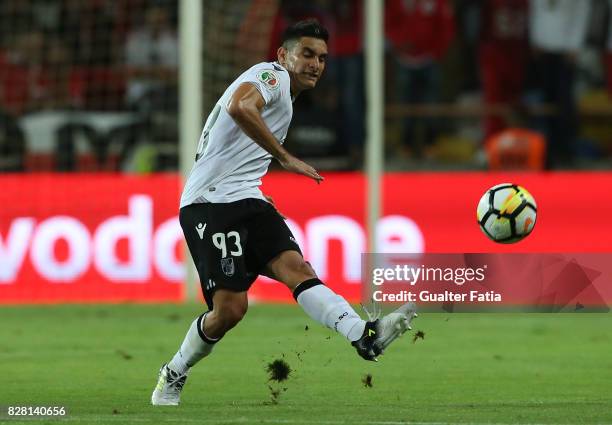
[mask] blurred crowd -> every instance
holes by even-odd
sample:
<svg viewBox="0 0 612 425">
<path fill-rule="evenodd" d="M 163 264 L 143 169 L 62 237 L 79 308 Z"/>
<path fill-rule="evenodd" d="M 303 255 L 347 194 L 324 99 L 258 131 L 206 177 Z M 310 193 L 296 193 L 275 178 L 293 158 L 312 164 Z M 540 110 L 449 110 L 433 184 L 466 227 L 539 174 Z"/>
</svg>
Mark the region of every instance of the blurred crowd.
<svg viewBox="0 0 612 425">
<path fill-rule="evenodd" d="M 516 167 L 538 169 L 552 169 L 578 167 L 609 167 L 612 163 L 612 65 L 612 0 L 385 0 L 386 90 L 386 147 L 389 166 L 401 169 L 437 167 L 444 168 Z M 336 96 L 332 104 L 314 92 L 307 94 L 315 110 L 336 124 L 337 144 L 343 145 L 350 158 L 349 169 L 362 166 L 364 107 L 363 74 L 362 1 L 320 1 L 307 2 L 283 1 L 277 27 L 307 16 L 315 16 L 331 28 L 330 61 L 325 96 Z M 308 144 L 308 132 L 302 131 L 304 145 Z"/>
<path fill-rule="evenodd" d="M 111 110 L 142 107 L 142 97 L 160 87 L 176 85 L 176 74 L 178 63 L 178 44 L 176 32 L 176 1 L 121 0 L 67 0 L 47 1 L 25 0 L 4 0 L 0 3 L 1 37 L 0 65 L 1 69 L 2 108 L 7 112 L 16 115 L 46 108 L 80 108 L 94 110 Z"/>
<path fill-rule="evenodd" d="M 178 59 L 177 2 L 160 0 L 58 0 L 54 1 L 20 0 L 3 0 L 0 4 L 0 121 L 6 130 L 0 148 L 4 161 L 0 166 L 4 170 L 27 170 L 52 169 L 71 171 L 79 168 L 76 158 L 78 141 L 83 138 L 87 144 L 82 150 L 91 153 L 91 159 L 84 168 L 97 170 L 118 169 L 139 139 L 154 140 L 159 134 L 176 146 L 177 81 Z M 54 118 L 47 129 L 53 136 L 51 152 L 37 156 L 39 140 L 27 140 L 40 133 L 38 123 L 48 119 L 52 113 Z M 115 161 L 109 161 L 109 146 L 118 138 Z M 176 154 L 169 164 L 160 163 L 165 167 L 176 168 Z M 117 112 L 130 113 L 134 119 L 123 118 Z"/>
<path fill-rule="evenodd" d="M 472 168 L 513 166 L 531 168 L 609 167 L 612 157 L 612 0 L 385 0 L 385 30 L 386 150 L 391 168 Z M 177 88 L 178 52 L 178 0 L 1 0 L 0 13 L 0 170 L 162 170 L 178 168 Z M 319 168 L 358 169 L 362 166 L 365 125 L 363 0 L 238 0 L 230 2 L 207 0 L 204 13 L 225 24 L 230 13 L 238 24 L 224 37 L 233 41 L 226 46 L 218 42 L 222 25 L 204 41 L 206 51 L 236 50 L 240 67 L 229 68 L 213 61 L 206 62 L 224 80 L 218 85 L 224 88 L 244 66 L 263 60 L 275 60 L 281 31 L 290 23 L 308 17 L 315 17 L 330 29 L 330 60 L 320 88 L 300 96 L 288 143 L 292 151 L 318 162 Z M 52 133 L 46 148 L 36 134 Z M 91 161 L 78 160 L 79 152 L 90 152 Z M 36 152 L 46 152 L 46 160 L 37 159 Z"/>
</svg>

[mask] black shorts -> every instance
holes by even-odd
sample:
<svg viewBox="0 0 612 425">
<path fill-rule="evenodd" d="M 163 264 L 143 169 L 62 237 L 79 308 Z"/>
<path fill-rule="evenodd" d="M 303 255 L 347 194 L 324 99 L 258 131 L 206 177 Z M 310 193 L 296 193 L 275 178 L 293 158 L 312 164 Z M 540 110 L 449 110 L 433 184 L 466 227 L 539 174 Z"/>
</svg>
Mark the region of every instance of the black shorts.
<svg viewBox="0 0 612 425">
<path fill-rule="evenodd" d="M 229 203 L 212 203 L 194 204 L 181 208 L 179 218 L 190 252 L 198 272 L 203 293 L 209 308 L 212 309 L 212 299 L 215 289 L 222 288 L 238 292 L 247 291 L 269 261 L 284 251 L 291 250 L 302 253 L 293 235 L 281 216 L 270 203 L 257 199 L 245 199 Z"/>
</svg>

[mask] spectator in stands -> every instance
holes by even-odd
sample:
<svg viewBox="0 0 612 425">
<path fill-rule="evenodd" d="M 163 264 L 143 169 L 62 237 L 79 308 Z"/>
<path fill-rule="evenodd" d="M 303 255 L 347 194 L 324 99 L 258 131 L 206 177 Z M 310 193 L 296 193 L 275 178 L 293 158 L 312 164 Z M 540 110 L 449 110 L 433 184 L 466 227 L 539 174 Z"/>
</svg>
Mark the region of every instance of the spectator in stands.
<svg viewBox="0 0 612 425">
<path fill-rule="evenodd" d="M 73 0 L 62 0 L 60 11 L 60 25 L 59 32 L 70 50 L 75 64 L 85 66 L 109 66 L 115 62 L 119 53 L 118 49 L 119 41 L 116 34 L 113 10 L 113 2 L 106 0 L 93 0 L 89 1 Z"/>
<path fill-rule="evenodd" d="M 281 8 L 280 0 L 251 0 L 249 5 L 239 26 L 239 29 L 234 40 L 234 53 L 236 56 L 237 65 L 248 68 L 254 64 L 266 60 L 272 61 L 276 59 L 276 47 L 279 45 L 270 43 L 273 37 L 275 42 L 280 38 L 280 32 L 286 27 L 278 25 L 283 25 L 283 16 L 280 12 Z M 244 46 L 249 46 L 245 50 Z"/>
<path fill-rule="evenodd" d="M 385 4 L 385 24 L 386 34 L 397 63 L 395 72 L 398 101 L 410 104 L 424 104 L 437 102 L 439 95 L 440 75 L 439 62 L 446 53 L 455 34 L 455 24 L 453 11 L 449 0 L 388 0 Z M 422 137 L 418 136 L 417 120 L 408 118 L 404 121 L 403 137 L 404 147 L 411 148 L 416 156 L 422 156 Z M 426 120 L 420 124 L 425 130 L 424 141 L 429 143 L 434 139 L 435 125 L 434 120 Z"/>
<path fill-rule="evenodd" d="M 44 69 L 44 44 L 45 38 L 43 32 L 36 30 L 32 30 L 28 32 L 23 32 L 15 36 L 15 43 L 7 46 L 0 56 L 0 87 L 1 103 L 4 110 L 16 116 L 32 111 L 40 109 L 48 95 L 48 90 L 50 82 L 48 73 Z"/>
<path fill-rule="evenodd" d="M 46 98 L 44 100 L 44 109 L 67 109 L 73 106 L 73 102 L 70 91 L 72 60 L 69 50 L 62 40 L 51 36 L 46 38 L 45 45 L 45 54 L 44 63 L 49 82 Z"/>
<path fill-rule="evenodd" d="M 330 58 L 329 69 L 335 75 L 336 85 L 339 91 L 339 137 L 343 144 L 347 146 L 352 168 L 360 168 L 363 158 L 363 148 L 365 135 L 364 122 L 364 74 L 362 29 L 363 25 L 363 2 L 359 0 L 335 0 L 331 4 L 334 20 L 336 24 L 330 48 L 332 54 Z"/>
<path fill-rule="evenodd" d="M 576 56 L 585 44 L 590 8 L 590 1 L 562 0 L 531 0 L 530 5 L 529 34 L 535 58 L 534 62 L 539 78 L 539 87 L 542 92 L 544 102 L 554 104 L 557 113 L 546 120 L 547 148 L 547 164 L 549 168 L 570 164 L 573 146 L 577 136 L 577 121 L 576 100 L 574 94 L 574 86 L 576 70 Z"/>
<path fill-rule="evenodd" d="M 116 27 L 114 6 L 118 7 L 122 4 L 117 4 L 109 0 L 94 0 L 90 1 L 72 0 L 62 0 L 59 12 L 60 19 L 56 32 L 66 45 L 72 58 L 73 68 L 71 78 L 73 95 L 78 98 L 81 107 L 88 110 L 118 110 L 124 108 L 124 87 L 125 83 L 123 69 L 117 66 L 123 45 L 121 32 L 115 31 Z"/>
<path fill-rule="evenodd" d="M 71 84 L 71 59 L 69 51 L 60 38 L 46 34 L 36 28 L 18 35 L 14 44 L 11 48 L 0 55 L 0 95 L 2 107 L 8 112 L 16 116 L 35 111 L 54 109 L 68 109 L 74 105 L 70 90 Z"/>
<path fill-rule="evenodd" d="M 525 74 L 527 66 L 528 52 L 528 0 L 484 0 L 481 4 L 480 22 L 479 65 L 484 101 L 485 105 L 504 104 L 517 105 L 524 88 Z M 484 121 L 484 130 L 485 140 L 507 127 L 506 119 L 498 115 L 487 115 Z"/>
<path fill-rule="evenodd" d="M 150 4 L 144 13 L 144 21 L 142 25 L 135 28 L 128 33 L 125 51 L 125 58 L 128 76 L 127 97 L 128 105 L 138 109 L 150 110 L 154 109 L 171 110 L 176 109 L 176 95 L 178 58 L 178 43 L 176 30 L 170 19 L 170 13 L 163 4 L 154 2 Z"/>
<path fill-rule="evenodd" d="M 35 17 L 32 8 L 31 0 L 2 0 L 0 3 L 0 17 L 2 18 L 0 35 L 3 47 L 8 49 L 15 41 L 15 37 L 31 29 L 35 26 Z"/>
</svg>

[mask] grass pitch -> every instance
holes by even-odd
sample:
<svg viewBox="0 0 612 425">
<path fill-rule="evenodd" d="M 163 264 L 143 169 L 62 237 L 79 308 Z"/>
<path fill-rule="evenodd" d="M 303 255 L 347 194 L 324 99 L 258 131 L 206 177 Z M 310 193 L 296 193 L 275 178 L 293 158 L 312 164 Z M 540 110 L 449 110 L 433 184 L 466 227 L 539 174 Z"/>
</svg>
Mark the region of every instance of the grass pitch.
<svg viewBox="0 0 612 425">
<path fill-rule="evenodd" d="M 413 340 L 414 332 L 395 342 L 377 364 L 363 361 L 343 338 L 309 320 L 298 306 L 252 305 L 244 321 L 218 345 L 212 355 L 191 371 L 179 408 L 150 406 L 150 397 L 160 365 L 174 354 L 190 322 L 203 308 L 195 305 L 123 305 L 119 306 L 60 306 L 4 307 L 0 309 L 0 362 L 3 378 L 0 387 L 0 404 L 5 412 L 8 405 L 63 405 L 69 410 L 68 418 L 28 420 L 22 423 L 151 424 L 166 422 L 185 424 L 367 424 L 392 425 L 405 423 L 452 424 L 459 423 L 540 424 L 612 423 L 612 314 L 422 314 L 415 322 L 415 330 L 424 331 L 424 339 Z M 288 379 L 280 383 L 269 381 L 267 366 L 276 359 L 286 360 L 292 370 Z"/>
</svg>

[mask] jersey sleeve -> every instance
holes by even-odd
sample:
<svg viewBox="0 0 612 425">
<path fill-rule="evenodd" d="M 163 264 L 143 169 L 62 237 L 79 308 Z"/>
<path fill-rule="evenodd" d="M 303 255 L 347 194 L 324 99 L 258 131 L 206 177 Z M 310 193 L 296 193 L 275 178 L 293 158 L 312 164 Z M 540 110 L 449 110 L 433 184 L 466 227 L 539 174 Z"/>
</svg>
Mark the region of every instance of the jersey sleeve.
<svg viewBox="0 0 612 425">
<path fill-rule="evenodd" d="M 282 83 L 280 73 L 284 71 L 279 71 L 272 69 L 257 69 L 245 76 L 244 82 L 251 83 L 257 87 L 267 105 L 280 99 L 281 93 L 281 81 Z"/>
</svg>

